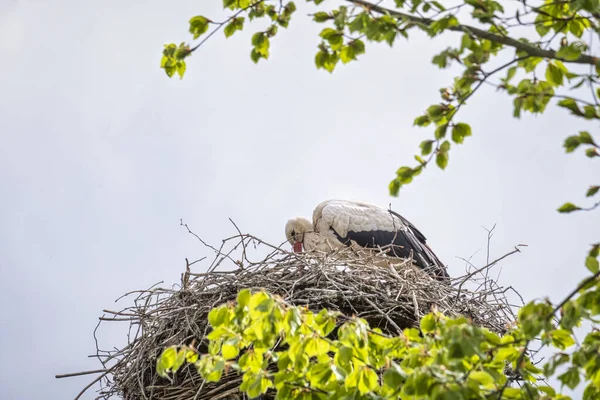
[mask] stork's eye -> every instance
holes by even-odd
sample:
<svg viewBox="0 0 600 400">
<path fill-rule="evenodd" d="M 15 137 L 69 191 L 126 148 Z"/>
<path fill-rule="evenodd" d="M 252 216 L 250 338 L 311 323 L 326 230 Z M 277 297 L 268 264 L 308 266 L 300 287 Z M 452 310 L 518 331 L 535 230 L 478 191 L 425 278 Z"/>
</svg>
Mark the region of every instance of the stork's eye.
<svg viewBox="0 0 600 400">
<path fill-rule="evenodd" d="M 295 230 L 292 230 L 291 234 L 292 238 L 295 238 L 296 235 Z"/>
</svg>

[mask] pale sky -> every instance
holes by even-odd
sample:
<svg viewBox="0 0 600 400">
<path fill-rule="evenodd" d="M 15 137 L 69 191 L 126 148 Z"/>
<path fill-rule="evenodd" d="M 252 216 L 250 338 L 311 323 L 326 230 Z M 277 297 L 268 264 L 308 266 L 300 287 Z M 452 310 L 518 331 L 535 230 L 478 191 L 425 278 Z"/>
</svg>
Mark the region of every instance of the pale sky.
<svg viewBox="0 0 600 400">
<path fill-rule="evenodd" d="M 250 36 L 262 26 L 253 24 L 227 41 L 220 32 L 190 59 L 185 79 L 168 79 L 159 65 L 163 43 L 191 41 L 186 22 L 194 15 L 220 16 L 220 1 L 102 1 L 0 1 L 0 135 L 0 271 L 4 284 L 0 299 L 4 306 L 0 322 L 0 399 L 73 398 L 91 377 L 54 380 L 55 374 L 100 368 L 96 360 L 86 357 L 95 350 L 92 332 L 103 309 L 121 308 L 114 300 L 129 290 L 142 289 L 164 279 L 167 286 L 178 281 L 185 260 L 209 254 L 179 225 L 180 217 L 208 242 L 216 243 L 235 232 L 227 218 L 231 218 L 244 230 L 275 244 L 284 241 L 284 224 L 291 216 L 311 216 L 314 206 L 328 197 L 367 201 L 387 208 L 388 203 L 420 228 L 454 277 L 465 270 L 460 259 L 480 250 L 473 262 L 484 263 L 486 233 L 481 226 L 498 225 L 492 243 L 492 259 L 523 243 L 530 246 L 502 264 L 501 284 L 514 286 L 528 300 L 548 294 L 557 301 L 587 274 L 582 262 L 590 243 L 597 242 L 600 232 L 595 214 L 561 215 L 554 210 L 567 200 L 582 204 L 588 185 L 598 183 L 596 165 L 581 154 L 565 155 L 561 144 L 567 135 L 596 127 L 568 116 L 566 111 L 552 107 L 545 116 L 512 119 L 512 99 L 486 87 L 457 118 L 472 125 L 474 136 L 452 149 L 446 172 L 431 167 L 395 198 L 388 196 L 387 185 L 400 165 L 411 165 L 419 143 L 432 135 L 432 130 L 412 127 L 414 118 L 439 99 L 438 88 L 451 84 L 454 70 L 440 70 L 429 62 L 434 54 L 460 39 L 458 35 L 432 40 L 417 34 L 409 41 L 399 38 L 393 49 L 371 43 L 359 62 L 340 67 L 333 75 L 316 69 L 313 62 L 320 28 L 304 15 L 314 10 L 298 2 L 299 10 L 288 30 L 282 29 L 271 43 L 271 60 L 254 65 L 250 60 Z M 105 349 L 124 340 L 122 331 L 105 326 L 101 339 Z M 92 390 L 84 398 L 95 398 Z"/>
</svg>

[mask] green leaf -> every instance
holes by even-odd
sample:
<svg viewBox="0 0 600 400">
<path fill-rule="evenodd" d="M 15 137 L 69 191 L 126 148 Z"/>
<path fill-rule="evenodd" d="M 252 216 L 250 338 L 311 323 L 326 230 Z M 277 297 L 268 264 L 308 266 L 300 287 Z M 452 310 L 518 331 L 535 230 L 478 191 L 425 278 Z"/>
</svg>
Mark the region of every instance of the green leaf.
<svg viewBox="0 0 600 400">
<path fill-rule="evenodd" d="M 315 63 L 318 69 L 322 68 L 326 70 L 331 73 L 334 69 L 339 59 L 338 55 L 335 53 L 329 53 L 324 50 L 320 50 L 315 57 Z"/>
<path fill-rule="evenodd" d="M 179 60 L 176 64 L 176 70 L 181 79 L 182 79 L 185 73 L 186 69 L 186 62 L 183 60 Z"/>
<path fill-rule="evenodd" d="M 430 119 L 428 115 L 423 115 L 416 118 L 415 119 L 413 123 L 413 126 L 426 126 L 430 124 Z"/>
<path fill-rule="evenodd" d="M 297 8 L 294 2 L 291 1 L 290 0 L 284 8 L 284 12 L 286 15 L 290 15 L 294 13 L 297 9 Z"/>
<path fill-rule="evenodd" d="M 565 385 L 571 389 L 575 389 L 580 382 L 580 376 L 579 372 L 578 367 L 574 366 L 569 368 L 566 372 L 558 376 L 558 380 L 559 379 L 563 385 Z"/>
<path fill-rule="evenodd" d="M 586 196 L 589 197 L 593 196 L 600 190 L 600 186 L 590 186 L 590 187 L 586 193 Z"/>
<path fill-rule="evenodd" d="M 186 359 L 186 349 L 182 348 L 177 352 L 177 356 L 175 362 L 172 367 L 172 369 L 174 372 L 178 371 L 181 366 L 185 363 Z"/>
<path fill-rule="evenodd" d="M 571 98 L 567 98 L 562 100 L 558 102 L 558 106 L 569 109 L 574 115 L 583 116 L 582 112 L 579 108 L 576 101 L 575 100 Z"/>
<path fill-rule="evenodd" d="M 235 358 L 239 353 L 239 349 L 236 345 L 227 343 L 224 343 L 222 347 L 221 351 L 224 358 L 227 360 Z"/>
<path fill-rule="evenodd" d="M 445 30 L 454 26 L 456 26 L 460 23 L 454 15 L 450 14 L 433 22 L 429 25 L 429 30 L 431 37 L 439 34 Z"/>
<path fill-rule="evenodd" d="M 487 389 L 491 389 L 495 387 L 494 383 L 495 381 L 493 377 L 488 373 L 483 371 L 474 371 L 469 375 L 469 379 L 474 381 L 478 383 L 482 386 Z"/>
<path fill-rule="evenodd" d="M 248 289 L 243 289 L 238 293 L 237 298 L 237 302 L 239 307 L 241 308 L 246 307 L 249 303 L 251 296 L 251 291 Z"/>
<path fill-rule="evenodd" d="M 580 305 L 571 300 L 566 303 L 562 308 L 562 318 L 560 322 L 561 327 L 565 329 L 571 329 L 579 325 L 581 320 L 582 314 L 582 310 Z"/>
<path fill-rule="evenodd" d="M 330 16 L 327 12 L 318 12 L 313 15 L 313 20 L 316 22 L 321 23 L 333 18 L 334 17 Z"/>
<path fill-rule="evenodd" d="M 583 23 L 576 19 L 574 19 L 569 22 L 569 31 L 575 36 L 579 38 L 581 37 L 585 29 Z"/>
<path fill-rule="evenodd" d="M 581 143 L 589 144 L 594 145 L 595 143 L 589 132 L 585 131 L 581 131 L 579 134 L 579 138 Z"/>
<path fill-rule="evenodd" d="M 336 51 L 341 49 L 343 45 L 343 34 L 339 31 L 332 28 L 325 28 L 321 31 L 320 36 L 328 42 L 332 50 Z"/>
<path fill-rule="evenodd" d="M 349 46 L 354 49 L 355 55 L 360 55 L 365 53 L 365 46 L 364 42 L 359 39 L 353 40 L 355 41 L 350 42 Z"/>
<path fill-rule="evenodd" d="M 570 153 L 574 151 L 581 143 L 580 137 L 578 136 L 571 136 L 566 138 L 564 143 L 563 146 L 566 150 L 567 153 Z"/>
<path fill-rule="evenodd" d="M 304 344 L 304 349 L 306 353 L 309 357 L 318 356 L 322 354 L 326 354 L 329 350 L 329 344 L 325 340 L 321 338 L 317 335 L 312 335 L 305 339 Z"/>
<path fill-rule="evenodd" d="M 269 54 L 269 50 L 270 44 L 269 40 L 265 33 L 266 32 L 257 32 L 252 36 L 252 40 L 251 42 L 254 47 L 254 50 L 264 58 L 268 58 Z"/>
<path fill-rule="evenodd" d="M 440 120 L 444 115 L 445 114 L 446 106 L 442 105 L 433 105 L 429 107 L 428 108 L 426 112 L 429 117 L 431 121 L 436 122 Z"/>
<path fill-rule="evenodd" d="M 443 124 L 439 126 L 438 126 L 435 131 L 435 138 L 439 140 L 445 137 L 447 132 L 448 124 Z"/>
<path fill-rule="evenodd" d="M 507 71 L 507 75 L 506 80 L 507 82 L 511 80 L 514 76 L 518 67 L 516 66 L 512 66 L 514 67 L 510 67 Z"/>
<path fill-rule="evenodd" d="M 203 16 L 195 16 L 190 19 L 189 22 L 190 25 L 189 30 L 190 33 L 193 34 L 193 38 L 196 39 L 203 34 L 208 30 L 209 20 Z"/>
<path fill-rule="evenodd" d="M 401 186 L 402 186 L 398 179 L 392 179 L 388 185 L 388 191 L 391 196 L 396 197 L 397 197 Z"/>
<path fill-rule="evenodd" d="M 445 51 L 437 55 L 432 58 L 432 63 L 436 65 L 441 68 L 444 68 L 449 64 L 447 63 L 448 59 L 448 53 Z"/>
<path fill-rule="evenodd" d="M 177 351 L 176 347 L 172 346 L 164 350 L 161 355 L 157 360 L 157 372 L 160 376 L 165 377 L 175 363 L 177 359 Z"/>
<path fill-rule="evenodd" d="M 393 389 L 398 389 L 402 385 L 404 381 L 403 377 L 397 369 L 393 368 L 389 368 L 384 371 L 383 378 L 384 384 L 388 386 Z"/>
<path fill-rule="evenodd" d="M 363 395 L 376 389 L 378 385 L 378 379 L 377 375 L 373 369 L 366 366 L 362 366 L 358 371 L 357 387 L 359 391 Z"/>
<path fill-rule="evenodd" d="M 519 357 L 520 353 L 517 348 L 510 346 L 506 346 L 508 347 L 503 347 L 499 348 L 496 354 L 496 359 L 500 361 L 513 361 L 517 359 Z"/>
<path fill-rule="evenodd" d="M 569 213 L 578 210 L 582 209 L 572 203 L 568 202 L 564 204 L 558 209 L 558 212 L 563 213 Z"/>
<path fill-rule="evenodd" d="M 356 54 L 353 48 L 354 47 L 352 47 L 348 45 L 343 47 L 340 53 L 340 57 L 341 61 L 345 64 L 353 60 L 356 60 Z"/>
<path fill-rule="evenodd" d="M 262 57 L 262 55 L 256 51 L 256 49 L 252 48 L 250 56 L 252 61 L 256 64 Z"/>
<path fill-rule="evenodd" d="M 437 153 L 436 158 L 436 164 L 443 170 L 447 167 L 448 163 L 448 158 L 449 160 L 448 153 L 446 152 L 441 152 L 441 151 Z"/>
<path fill-rule="evenodd" d="M 536 18 L 536 23 L 535 27 L 536 31 L 540 36 L 540 37 L 544 37 L 551 29 L 551 27 L 547 25 L 540 23 L 539 24 L 537 20 L 541 15 L 542 17 L 542 14 L 538 14 L 538 18 Z"/>
<path fill-rule="evenodd" d="M 428 155 L 432 152 L 434 140 L 426 140 L 422 142 L 421 142 L 420 146 L 423 157 Z"/>
<path fill-rule="evenodd" d="M 322 68 L 324 68 L 324 65 L 328 57 L 328 53 L 326 51 L 322 50 L 320 50 L 315 56 L 315 64 L 317 68 L 317 69 Z"/>
<path fill-rule="evenodd" d="M 411 182 L 413 178 L 414 173 L 413 169 L 409 167 L 403 166 L 398 169 L 396 173 L 397 174 L 397 178 L 402 184 L 406 184 Z"/>
<path fill-rule="evenodd" d="M 554 86 L 559 86 L 563 84 L 564 76 L 563 71 L 558 67 L 553 64 L 554 63 L 549 62 L 547 66 L 545 75 L 548 82 Z"/>
<path fill-rule="evenodd" d="M 573 61 L 578 59 L 581 55 L 581 49 L 575 44 L 577 43 L 572 43 L 570 44 L 562 47 L 557 51 L 556 56 L 566 61 Z"/>
<path fill-rule="evenodd" d="M 593 244 L 588 254 L 588 256 L 597 258 L 600 254 L 600 243 Z"/>
<path fill-rule="evenodd" d="M 208 315 L 208 320 L 210 324 L 213 328 L 219 327 L 221 325 L 228 323 L 230 319 L 230 313 L 228 307 L 225 305 L 223 305 L 218 307 L 211 310 Z"/>
<path fill-rule="evenodd" d="M 224 29 L 224 33 L 227 38 L 231 36 L 237 31 L 241 31 L 243 30 L 244 22 L 244 17 L 237 17 L 233 19 L 232 19 L 230 23 L 226 25 Z"/>
<path fill-rule="evenodd" d="M 589 157 L 591 158 L 599 156 L 599 155 L 598 151 L 594 148 L 588 148 L 585 153 L 587 157 Z"/>
<path fill-rule="evenodd" d="M 456 143 L 463 143 L 465 137 L 470 136 L 471 136 L 471 126 L 465 123 L 457 123 L 459 124 L 455 124 L 452 130 L 452 140 Z"/>
<path fill-rule="evenodd" d="M 587 119 L 598 119 L 599 117 L 595 106 L 589 105 L 585 105 L 584 108 L 584 117 Z"/>
<path fill-rule="evenodd" d="M 557 368 L 570 360 L 570 358 L 568 354 L 561 353 L 557 353 L 552 356 L 549 362 L 544 365 L 544 376 L 548 377 L 552 376 Z"/>
<path fill-rule="evenodd" d="M 198 360 L 199 356 L 197 352 L 192 350 L 187 350 L 185 357 L 187 362 L 192 364 L 196 362 Z"/>
<path fill-rule="evenodd" d="M 600 267 L 599 262 L 597 258 L 588 256 L 585 262 L 586 268 L 591 271 L 589 272 L 596 273 L 600 270 Z"/>
<path fill-rule="evenodd" d="M 553 345 L 561 350 L 563 350 L 575 344 L 575 340 L 574 340 L 570 331 L 563 329 L 559 329 L 548 332 L 552 340 Z"/>
<path fill-rule="evenodd" d="M 431 313 L 426 315 L 421 319 L 420 324 L 420 328 L 423 333 L 426 334 L 433 332 L 435 329 L 437 324 L 436 323 L 435 316 Z"/>
</svg>

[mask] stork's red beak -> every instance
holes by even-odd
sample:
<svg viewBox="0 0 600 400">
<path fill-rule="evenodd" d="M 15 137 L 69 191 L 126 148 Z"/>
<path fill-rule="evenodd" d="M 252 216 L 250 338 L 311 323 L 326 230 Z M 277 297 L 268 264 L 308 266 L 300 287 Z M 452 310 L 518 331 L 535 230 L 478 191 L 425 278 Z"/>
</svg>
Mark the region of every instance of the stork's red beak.
<svg viewBox="0 0 600 400">
<path fill-rule="evenodd" d="M 293 247 L 293 251 L 298 253 L 301 252 L 302 252 L 302 242 L 294 242 Z"/>
</svg>

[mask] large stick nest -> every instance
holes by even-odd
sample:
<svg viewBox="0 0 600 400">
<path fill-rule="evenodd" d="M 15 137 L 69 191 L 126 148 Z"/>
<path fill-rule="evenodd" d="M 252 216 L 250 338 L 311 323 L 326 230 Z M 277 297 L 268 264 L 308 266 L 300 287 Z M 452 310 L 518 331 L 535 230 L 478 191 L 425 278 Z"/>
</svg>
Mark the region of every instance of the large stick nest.
<svg viewBox="0 0 600 400">
<path fill-rule="evenodd" d="M 182 368 L 171 381 L 159 377 L 155 371 L 157 357 L 168 346 L 194 343 L 201 352 L 206 350 L 205 335 L 210 332 L 206 315 L 213 307 L 229 301 L 234 301 L 239 290 L 246 288 L 256 290 L 263 289 L 278 295 L 291 304 L 308 306 L 312 311 L 319 311 L 323 308 L 340 311 L 347 316 L 355 315 L 366 319 L 372 327 L 378 327 L 387 333 L 396 335 L 406 327 L 418 327 L 420 318 L 434 307 L 449 316 L 464 315 L 476 323 L 502 335 L 514 319 L 514 306 L 509 304 L 506 294 L 510 288 L 501 288 L 487 274 L 496 261 L 478 269 L 471 265 L 465 275 L 450 282 L 440 282 L 411 267 L 411 259 L 394 265 L 382 264 L 381 258 L 347 249 L 321 255 L 294 254 L 264 242 L 252 236 L 240 235 L 224 240 L 220 250 L 209 246 L 217 254 L 206 273 L 192 273 L 189 267 L 202 259 L 188 265 L 180 283 L 173 288 L 155 288 L 129 293 L 135 297 L 133 305 L 118 312 L 103 310 L 113 315 L 100 317 L 101 321 L 125 321 L 129 326 L 128 345 L 120 349 L 106 351 L 98 349 L 97 356 L 105 368 L 104 373 L 94 381 L 102 384 L 97 398 L 107 399 L 116 396 L 127 400 L 150 399 L 176 400 L 185 399 L 242 399 L 242 395 L 237 390 L 242 378 L 234 371 L 228 372 L 218 384 L 204 382 L 194 368 L 188 365 Z M 248 258 L 248 251 L 265 246 L 271 252 L 259 262 L 251 262 Z M 230 250 L 224 250 L 227 244 L 232 245 Z"/>
</svg>

